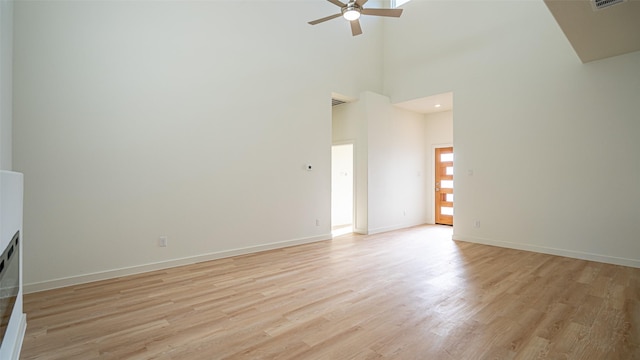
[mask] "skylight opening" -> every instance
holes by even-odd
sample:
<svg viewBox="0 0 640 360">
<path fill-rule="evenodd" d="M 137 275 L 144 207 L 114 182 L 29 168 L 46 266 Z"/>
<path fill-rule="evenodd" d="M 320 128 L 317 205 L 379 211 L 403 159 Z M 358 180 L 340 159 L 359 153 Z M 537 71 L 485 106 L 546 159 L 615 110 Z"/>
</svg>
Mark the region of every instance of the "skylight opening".
<svg viewBox="0 0 640 360">
<path fill-rule="evenodd" d="M 391 0 L 393 8 L 397 8 L 410 1 L 411 0 Z"/>
</svg>

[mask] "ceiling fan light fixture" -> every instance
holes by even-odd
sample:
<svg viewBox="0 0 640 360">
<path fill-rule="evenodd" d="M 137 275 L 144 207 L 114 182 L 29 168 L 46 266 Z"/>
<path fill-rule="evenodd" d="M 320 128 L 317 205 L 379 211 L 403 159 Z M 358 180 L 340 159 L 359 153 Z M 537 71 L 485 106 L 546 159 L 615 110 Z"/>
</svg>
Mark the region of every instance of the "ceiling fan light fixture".
<svg viewBox="0 0 640 360">
<path fill-rule="evenodd" d="M 344 3 L 345 0 L 326 0 L 332 4 L 340 7 L 341 12 L 308 22 L 311 25 L 316 25 L 335 18 L 342 17 L 348 21 L 349 21 L 351 30 L 353 36 L 362 35 L 361 23 L 358 21 L 361 15 L 391 17 L 399 18 L 404 10 L 396 8 L 394 9 L 372 8 L 363 9 L 363 5 L 369 1 L 367 0 L 347 0 L 348 2 Z M 634 1 L 632 0 L 599 0 L 602 1 Z"/>
<path fill-rule="evenodd" d="M 360 10 L 355 8 L 356 7 L 347 7 L 343 12 L 343 16 L 346 20 L 351 21 L 353 21 L 359 19 L 361 15 Z"/>
</svg>

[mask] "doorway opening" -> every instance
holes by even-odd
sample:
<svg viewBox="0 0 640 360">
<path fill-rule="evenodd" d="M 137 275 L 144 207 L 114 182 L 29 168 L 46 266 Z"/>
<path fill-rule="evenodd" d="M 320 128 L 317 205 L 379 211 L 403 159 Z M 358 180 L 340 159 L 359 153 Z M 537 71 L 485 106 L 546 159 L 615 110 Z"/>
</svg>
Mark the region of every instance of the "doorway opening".
<svg viewBox="0 0 640 360">
<path fill-rule="evenodd" d="M 438 167 L 435 153 L 437 148 L 453 148 L 453 92 L 447 92 L 414 99 L 394 104 L 395 106 L 424 115 L 425 123 L 425 143 L 427 151 L 427 174 L 425 178 L 426 194 L 425 205 L 427 213 L 427 224 L 453 224 L 453 188 L 449 194 L 444 191 L 433 191 L 442 187 L 436 185 L 436 168 Z M 453 166 L 445 166 L 444 175 L 452 178 L 444 178 L 446 187 L 451 184 L 453 175 L 446 175 L 447 167 L 451 173 Z M 437 196 L 443 197 L 444 204 L 436 205 Z M 436 213 L 437 209 L 441 211 L 440 217 Z M 442 217 L 449 217 L 448 221 Z"/>
<path fill-rule="evenodd" d="M 332 183 L 331 198 L 331 217 L 332 235 L 337 236 L 353 232 L 354 206 L 354 176 L 353 143 L 332 145 L 331 164 Z"/>
</svg>

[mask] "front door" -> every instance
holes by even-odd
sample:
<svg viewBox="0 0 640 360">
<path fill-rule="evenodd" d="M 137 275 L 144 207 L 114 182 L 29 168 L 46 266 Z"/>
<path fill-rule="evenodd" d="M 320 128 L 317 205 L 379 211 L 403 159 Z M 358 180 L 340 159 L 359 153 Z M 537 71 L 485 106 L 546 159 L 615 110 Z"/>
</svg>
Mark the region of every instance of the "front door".
<svg viewBox="0 0 640 360">
<path fill-rule="evenodd" d="M 438 224 L 453 225 L 453 196 L 453 163 L 454 159 L 453 152 L 453 147 L 448 147 L 444 148 L 435 148 L 435 222 Z"/>
</svg>

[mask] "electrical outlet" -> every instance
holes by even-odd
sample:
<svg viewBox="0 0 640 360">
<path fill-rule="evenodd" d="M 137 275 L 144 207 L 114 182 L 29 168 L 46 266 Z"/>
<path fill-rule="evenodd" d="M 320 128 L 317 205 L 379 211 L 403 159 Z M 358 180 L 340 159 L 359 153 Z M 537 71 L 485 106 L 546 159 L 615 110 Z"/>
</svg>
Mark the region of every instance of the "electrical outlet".
<svg viewBox="0 0 640 360">
<path fill-rule="evenodd" d="M 480 220 L 475 220 L 474 224 L 474 228 L 480 228 Z"/>
<path fill-rule="evenodd" d="M 158 240 L 158 246 L 161 247 L 167 247 L 168 241 L 168 240 L 167 236 L 160 236 Z"/>
<path fill-rule="evenodd" d="M 317 220 L 315 222 L 316 226 L 320 226 L 320 222 L 319 219 L 315 219 Z"/>
</svg>

